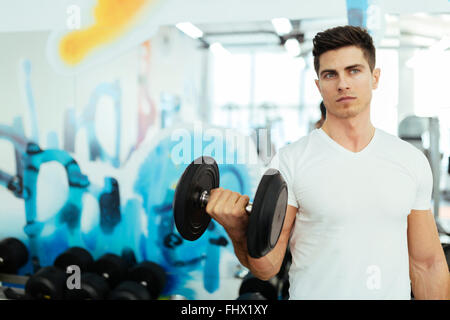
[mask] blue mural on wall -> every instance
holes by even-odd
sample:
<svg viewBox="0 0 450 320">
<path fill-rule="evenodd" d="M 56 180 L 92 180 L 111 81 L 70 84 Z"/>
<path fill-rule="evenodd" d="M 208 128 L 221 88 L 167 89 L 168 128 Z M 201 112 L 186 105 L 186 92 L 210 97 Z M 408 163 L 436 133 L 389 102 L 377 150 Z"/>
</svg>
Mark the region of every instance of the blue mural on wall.
<svg viewBox="0 0 450 320">
<path fill-rule="evenodd" d="M 95 259 L 106 253 L 113 253 L 124 256 L 132 252 L 137 262 L 148 260 L 158 263 L 166 270 L 168 281 L 162 295 L 180 294 L 194 300 L 198 295 L 188 284 L 189 280 L 201 281 L 206 292 L 213 293 L 220 289 L 220 263 L 223 250 L 233 251 L 231 243 L 224 229 L 213 220 L 205 233 L 199 240 L 192 242 L 182 239 L 174 224 L 172 205 L 176 184 L 189 163 L 201 155 L 215 156 L 209 146 L 212 142 L 211 137 L 206 137 L 188 128 L 191 149 L 186 163 L 178 164 L 171 158 L 171 152 L 178 141 L 172 139 L 170 133 L 175 128 L 167 128 L 152 137 L 154 144 L 143 153 L 130 155 L 130 161 L 135 161 L 138 165 L 136 173 L 127 172 L 128 167 L 121 165 L 119 157 L 121 132 L 121 91 L 119 82 L 101 84 L 94 89 L 88 104 L 78 119 L 72 109 L 65 115 L 64 150 L 53 148 L 43 149 L 37 142 L 40 133 L 32 130 L 33 138 L 27 138 L 24 133 L 22 119 L 17 116 L 12 126 L 0 124 L 0 138 L 10 141 L 14 147 L 16 174 L 11 174 L 0 170 L 0 187 L 24 201 L 24 213 L 14 212 L 14 216 L 25 214 L 26 222 L 23 227 L 24 235 L 22 239 L 29 249 L 31 257 L 27 265 L 19 270 L 19 274 L 28 274 L 43 266 L 51 265 L 57 256 L 69 247 L 78 246 L 88 249 Z M 46 190 L 38 190 L 38 179 L 41 167 L 50 162 L 57 163 L 64 168 L 68 186 L 66 194 L 58 194 L 66 200 L 57 212 L 45 213 L 45 219 L 38 218 L 37 193 L 46 201 L 53 201 L 54 194 Z M 118 131 L 115 139 L 116 152 L 113 156 L 106 153 L 95 135 L 95 117 L 98 99 L 103 95 L 113 96 Z M 94 184 L 77 161 L 74 147 L 74 138 L 78 129 L 87 128 L 91 160 L 101 160 L 106 166 L 113 165 L 121 174 L 116 177 L 104 175 L 102 185 Z M 219 164 L 221 186 L 250 196 L 255 188 L 255 177 L 249 173 L 249 168 L 243 164 Z M 88 195 L 95 200 L 99 217 L 88 217 L 97 223 L 84 230 L 81 225 L 83 214 L 91 204 L 87 204 L 82 200 Z M 31 110 L 37 111 L 31 93 L 31 83 L 29 78 L 26 84 Z M 126 182 L 132 185 L 133 193 L 123 196 L 121 186 Z M 0 226 L 0 239 L 9 236 L 8 223 Z M 231 158 L 235 160 L 238 150 L 227 150 L 223 140 L 223 153 L 233 154 Z M 53 133 L 51 146 L 58 146 L 57 134 Z M 177 108 L 167 113 L 167 120 L 181 108 Z M 199 140 L 203 148 L 194 148 Z M 28 76 L 32 65 L 28 62 L 27 68 Z M 1 220 L 7 220 L 11 217 L 2 216 Z M 38 130 L 37 122 L 31 125 Z"/>
<path fill-rule="evenodd" d="M 177 292 L 187 297 L 194 298 L 194 293 L 185 290 L 184 285 L 190 279 L 189 272 L 197 269 L 203 270 L 203 280 L 206 291 L 211 293 L 216 291 L 219 287 L 219 275 L 220 253 L 221 248 L 232 250 L 232 246 L 224 229 L 213 220 L 206 232 L 201 238 L 194 242 L 183 240 L 177 231 L 174 222 L 172 206 L 176 183 L 190 162 L 201 155 L 214 156 L 207 152 L 208 146 L 212 142 L 190 131 L 189 135 L 191 142 L 186 144 L 191 148 L 190 152 L 191 158 L 188 163 L 177 165 L 171 158 L 172 149 L 180 142 L 169 137 L 160 141 L 140 166 L 136 182 L 134 186 L 135 190 L 142 198 L 144 210 L 148 218 L 148 238 L 142 240 L 141 250 L 144 254 L 144 258 L 160 263 L 169 273 L 169 282 L 166 293 Z M 242 194 L 250 194 L 254 186 L 254 179 L 250 176 L 247 166 L 243 164 L 219 164 L 221 186 L 238 192 Z M 194 140 L 201 140 L 203 148 L 194 148 Z"/>
<path fill-rule="evenodd" d="M 22 272 L 24 273 L 32 271 L 40 266 L 52 264 L 57 255 L 69 247 L 74 246 L 86 246 L 80 230 L 80 221 L 82 209 L 82 198 L 84 193 L 89 192 L 98 200 L 100 211 L 100 229 L 105 234 L 110 234 L 114 228 L 120 221 L 120 195 L 117 181 L 111 177 L 105 177 L 105 185 L 101 187 L 93 185 L 82 172 L 77 162 L 65 150 L 51 149 L 43 150 L 35 143 L 16 133 L 12 127 L 0 125 L 0 138 L 10 140 L 14 147 L 16 158 L 16 172 L 14 176 L 0 170 L 0 185 L 4 186 L 17 197 L 25 201 L 26 224 L 23 229 L 27 236 L 32 265 L 28 264 Z M 68 182 L 68 194 L 64 195 L 67 199 L 61 209 L 50 218 L 44 221 L 39 221 L 37 217 L 37 184 L 40 168 L 43 164 L 50 162 L 57 162 L 65 168 Z M 50 236 L 41 236 L 45 227 L 54 230 Z M 52 194 L 48 194 L 47 201 L 52 201 Z M 94 249 L 92 243 L 89 249 Z"/>
<path fill-rule="evenodd" d="M 121 88 L 119 82 L 116 81 L 111 83 L 105 82 L 100 84 L 93 90 L 88 103 L 79 118 L 77 116 L 75 108 L 71 108 L 67 109 L 64 127 L 64 149 L 70 152 L 75 152 L 75 138 L 78 132 L 82 129 L 86 129 L 87 135 L 87 142 L 89 149 L 90 160 L 93 161 L 99 159 L 104 162 L 109 162 L 116 168 L 120 166 L 120 153 L 121 141 L 120 136 L 122 124 L 121 105 Z M 115 123 L 116 134 L 114 142 L 115 150 L 114 154 L 109 154 L 101 145 L 97 136 L 95 128 L 96 124 L 97 111 L 100 98 L 104 96 L 111 97 L 114 103 Z"/>
<path fill-rule="evenodd" d="M 108 252 L 121 255 L 125 249 L 132 250 L 138 261 L 149 260 L 159 263 L 167 271 L 169 280 L 164 294 L 181 294 L 191 299 L 195 298 L 195 292 L 185 286 L 187 281 L 192 279 L 190 272 L 194 270 L 202 270 L 204 287 L 207 292 L 214 293 L 219 287 L 219 279 L 220 251 L 224 248 L 232 251 L 232 247 L 223 228 L 213 221 L 205 234 L 195 242 L 189 242 L 182 239 L 176 229 L 173 218 L 172 205 L 176 183 L 187 165 L 175 165 L 170 159 L 171 148 L 178 142 L 168 138 L 161 141 L 149 154 L 140 166 L 134 185 L 136 194 L 141 197 L 141 201 L 131 198 L 122 207 L 118 181 L 111 177 L 105 177 L 105 186 L 94 186 L 83 173 L 78 164 L 66 151 L 53 149 L 43 150 L 36 144 L 11 135 L 5 135 L 17 144 L 22 153 L 24 171 L 23 172 L 23 187 L 8 188 L 25 200 L 26 224 L 24 228 L 31 256 L 30 262 L 21 272 L 26 273 L 40 266 L 51 265 L 60 253 L 72 246 L 86 247 L 96 257 Z M 61 209 L 50 218 L 44 221 L 37 220 L 37 181 L 41 165 L 54 160 L 65 168 L 69 185 L 67 199 Z M 249 195 L 253 187 L 251 178 L 245 165 L 219 165 L 222 186 Z M 88 232 L 82 232 L 80 226 L 81 214 L 83 210 L 82 199 L 84 193 L 91 193 L 97 199 L 100 210 L 100 224 Z M 147 235 L 140 234 L 141 228 L 139 216 L 142 208 L 147 218 Z M 12 185 L 13 181 L 21 181 L 1 172 L 2 185 L 6 187 Z M 54 230 L 49 235 L 41 235 L 46 227 Z M 202 149 L 197 155 L 192 151 L 193 159 L 204 153 Z M 4 128 L 0 132 L 0 136 L 4 136 Z"/>
<path fill-rule="evenodd" d="M 31 129 L 32 135 L 31 140 L 36 143 L 39 143 L 39 128 L 38 124 L 36 107 L 34 98 L 33 93 L 31 81 L 31 72 L 32 68 L 30 60 L 24 60 L 22 64 L 23 69 L 25 78 L 25 91 L 30 119 L 31 119 Z"/>
</svg>

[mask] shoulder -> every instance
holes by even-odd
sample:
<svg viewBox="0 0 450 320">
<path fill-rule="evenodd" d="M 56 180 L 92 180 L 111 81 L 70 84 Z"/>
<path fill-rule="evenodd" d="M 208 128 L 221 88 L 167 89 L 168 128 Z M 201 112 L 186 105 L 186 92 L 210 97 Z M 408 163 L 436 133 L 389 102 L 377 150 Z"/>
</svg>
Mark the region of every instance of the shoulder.
<svg viewBox="0 0 450 320">
<path fill-rule="evenodd" d="M 403 154 L 406 156 L 417 158 L 426 158 L 422 151 L 410 143 L 402 139 L 395 135 L 389 133 L 383 130 L 377 128 L 377 131 L 380 141 L 385 149 L 394 151 L 397 155 Z"/>
<path fill-rule="evenodd" d="M 301 162 L 301 160 L 305 154 L 307 147 L 311 138 L 311 133 L 292 142 L 287 144 L 279 149 L 270 162 L 269 167 L 275 168 L 284 172 L 290 171 L 294 171 Z"/>
<path fill-rule="evenodd" d="M 418 173 L 428 169 L 430 165 L 427 158 L 423 152 L 418 148 L 412 144 L 394 135 L 379 129 L 378 129 L 379 144 L 384 152 L 381 152 L 391 160 L 389 161 L 393 161 L 404 167 L 405 167 L 412 172 Z"/>
<path fill-rule="evenodd" d="M 293 158 L 298 160 L 301 155 L 305 153 L 305 151 L 310 143 L 315 137 L 317 134 L 317 130 L 314 130 L 307 135 L 306 135 L 280 148 L 279 152 L 278 152 L 280 156 L 281 157 L 289 159 Z"/>
</svg>

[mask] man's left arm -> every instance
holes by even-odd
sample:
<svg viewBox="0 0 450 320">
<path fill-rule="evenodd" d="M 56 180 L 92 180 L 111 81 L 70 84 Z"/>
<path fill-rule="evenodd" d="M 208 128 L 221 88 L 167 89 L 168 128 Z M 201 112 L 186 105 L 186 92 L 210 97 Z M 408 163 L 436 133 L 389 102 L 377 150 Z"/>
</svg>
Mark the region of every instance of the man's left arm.
<svg viewBox="0 0 450 320">
<path fill-rule="evenodd" d="M 408 217 L 408 231 L 407 229 L 410 272 L 410 277 L 412 284 L 412 289 L 415 299 L 431 299 L 435 300 L 442 299 L 450 299 L 450 275 L 444 252 L 440 241 L 434 217 L 431 210 L 412 210 Z"/>
</svg>

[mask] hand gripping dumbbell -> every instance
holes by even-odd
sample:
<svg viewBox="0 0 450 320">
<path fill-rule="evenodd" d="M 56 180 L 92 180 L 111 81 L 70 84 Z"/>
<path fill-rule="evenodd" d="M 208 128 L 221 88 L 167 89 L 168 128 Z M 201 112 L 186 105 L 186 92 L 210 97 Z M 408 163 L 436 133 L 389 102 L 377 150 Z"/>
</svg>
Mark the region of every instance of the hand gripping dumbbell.
<svg viewBox="0 0 450 320">
<path fill-rule="evenodd" d="M 211 190 L 219 187 L 219 170 L 214 158 L 203 156 L 193 161 L 184 172 L 177 184 L 173 203 L 175 223 L 178 231 L 184 239 L 193 241 L 199 238 L 205 231 L 210 223 L 211 217 L 205 212 Z M 253 203 L 249 203 L 245 209 L 249 217 L 247 233 L 247 245 L 249 255 L 254 258 L 259 258 L 265 255 L 275 247 L 281 232 L 286 212 L 288 193 L 286 183 L 278 170 L 274 169 L 268 169 L 259 183 Z"/>
</svg>

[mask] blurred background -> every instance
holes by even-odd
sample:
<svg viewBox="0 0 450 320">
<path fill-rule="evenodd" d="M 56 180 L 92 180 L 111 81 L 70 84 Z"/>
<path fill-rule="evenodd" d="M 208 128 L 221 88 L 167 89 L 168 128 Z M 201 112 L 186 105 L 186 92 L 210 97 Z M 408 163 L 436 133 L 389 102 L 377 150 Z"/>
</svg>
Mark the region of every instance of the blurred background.
<svg viewBox="0 0 450 320">
<path fill-rule="evenodd" d="M 374 38 L 377 51 L 377 65 L 381 70 L 380 84 L 373 97 L 371 110 L 373 125 L 410 142 L 423 151 L 430 162 L 434 176 L 433 208 L 443 244 L 450 242 L 450 111 L 450 2 L 446 0 L 327 0 L 303 1 L 283 0 L 211 1 L 190 0 L 41 0 L 0 1 L 0 238 L 14 237 L 24 242 L 32 256 L 16 273 L 28 276 L 41 267 L 52 265 L 58 255 L 73 246 L 84 247 L 97 259 L 107 252 L 123 256 L 131 252 L 136 261 L 152 261 L 162 266 L 168 278 L 160 298 L 182 297 L 189 299 L 235 299 L 247 272 L 234 256 L 232 245 L 223 229 L 213 221 L 204 236 L 194 243 L 181 239 L 173 223 L 172 202 L 176 183 L 190 161 L 202 154 L 208 154 L 211 139 L 203 132 L 230 137 L 222 142 L 226 155 L 244 154 L 258 161 L 235 163 L 219 162 L 221 185 L 253 197 L 262 171 L 278 149 L 308 134 L 320 118 L 321 97 L 314 83 L 316 78 L 311 50 L 314 34 L 334 26 L 350 24 L 366 27 Z M 173 152 L 180 132 L 187 132 L 186 164 L 173 162 Z M 239 143 L 226 143 L 235 138 Z"/>
</svg>

